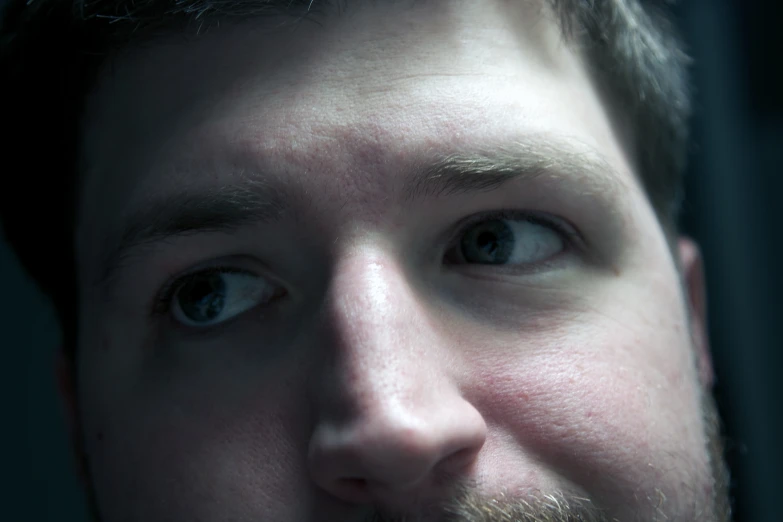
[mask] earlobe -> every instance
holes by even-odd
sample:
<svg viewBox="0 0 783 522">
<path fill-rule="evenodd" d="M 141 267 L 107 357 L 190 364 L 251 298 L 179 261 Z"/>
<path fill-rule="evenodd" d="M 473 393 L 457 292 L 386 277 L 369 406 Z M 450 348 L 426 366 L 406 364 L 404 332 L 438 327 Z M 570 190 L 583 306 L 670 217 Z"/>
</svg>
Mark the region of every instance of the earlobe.
<svg viewBox="0 0 783 522">
<path fill-rule="evenodd" d="M 714 376 L 707 327 L 707 312 L 706 287 L 702 255 L 698 246 L 692 239 L 685 237 L 679 237 L 678 244 L 680 266 L 685 295 L 687 301 L 690 326 L 694 349 L 696 354 L 700 380 L 704 388 L 708 390 L 712 388 L 714 381 Z"/>
<path fill-rule="evenodd" d="M 80 435 L 80 428 L 78 410 L 78 401 L 75 384 L 72 377 L 76 374 L 73 370 L 73 362 L 68 359 L 60 349 L 56 357 L 55 365 L 56 383 L 62 409 L 65 419 L 78 477 L 84 483 L 88 482 L 85 468 L 83 447 Z"/>
</svg>

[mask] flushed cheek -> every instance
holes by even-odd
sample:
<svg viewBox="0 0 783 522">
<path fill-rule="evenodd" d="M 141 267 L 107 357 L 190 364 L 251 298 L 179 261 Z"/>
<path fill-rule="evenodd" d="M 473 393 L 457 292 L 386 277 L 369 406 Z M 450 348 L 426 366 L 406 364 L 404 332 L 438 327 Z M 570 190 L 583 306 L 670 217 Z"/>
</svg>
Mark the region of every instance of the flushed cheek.
<svg viewBox="0 0 783 522">
<path fill-rule="evenodd" d="M 653 371 L 639 349 L 656 347 L 635 345 L 629 338 L 614 333 L 610 335 L 590 335 L 591 343 L 559 344 L 556 349 L 546 349 L 520 357 L 517 363 L 484 361 L 482 382 L 489 383 L 483 394 L 485 413 L 491 422 L 512 435 L 519 451 L 534 452 L 538 460 L 553 468 L 570 482 L 579 485 L 607 505 L 642 512 L 649 508 L 642 499 L 656 497 L 659 489 L 669 498 L 673 508 L 688 499 L 682 498 L 684 484 L 691 488 L 703 480 L 704 460 L 700 438 L 701 428 L 695 388 L 684 386 L 674 389 L 669 385 L 668 371 Z"/>
</svg>

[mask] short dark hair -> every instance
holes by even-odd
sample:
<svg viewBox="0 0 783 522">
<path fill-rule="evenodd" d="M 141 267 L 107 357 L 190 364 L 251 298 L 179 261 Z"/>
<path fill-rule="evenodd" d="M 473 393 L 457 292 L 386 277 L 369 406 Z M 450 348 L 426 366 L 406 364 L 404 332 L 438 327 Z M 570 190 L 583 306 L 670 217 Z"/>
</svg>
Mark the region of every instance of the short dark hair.
<svg viewBox="0 0 783 522">
<path fill-rule="evenodd" d="M 277 15 L 292 21 L 308 19 L 325 7 L 335 7 L 330 0 L 44 0 L 9 0 L 4 12 L 0 37 L 0 100 L 3 112 L 5 173 L 0 192 L 0 215 L 5 237 L 22 264 L 54 306 L 62 331 L 64 353 L 73 360 L 78 342 L 78 291 L 75 240 L 76 215 L 80 204 L 82 113 L 88 91 L 94 84 L 99 68 L 123 47 L 159 35 L 181 31 L 203 32 L 218 21 Z M 688 77 L 689 60 L 674 26 L 662 3 L 640 0 L 545 0 L 541 5 L 554 15 L 565 38 L 578 49 L 605 96 L 613 101 L 610 111 L 630 123 L 638 175 L 665 232 L 670 239 L 675 234 L 687 148 L 691 98 Z"/>
</svg>

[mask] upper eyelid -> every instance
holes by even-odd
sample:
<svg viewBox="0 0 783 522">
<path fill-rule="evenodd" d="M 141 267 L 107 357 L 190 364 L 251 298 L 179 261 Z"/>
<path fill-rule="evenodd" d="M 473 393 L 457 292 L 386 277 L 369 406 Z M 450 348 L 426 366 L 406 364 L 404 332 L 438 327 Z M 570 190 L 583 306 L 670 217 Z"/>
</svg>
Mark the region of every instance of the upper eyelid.
<svg viewBox="0 0 783 522">
<path fill-rule="evenodd" d="M 507 207 L 473 213 L 463 217 L 442 232 L 447 238 L 441 242 L 443 246 L 449 247 L 465 229 L 473 225 L 484 221 L 493 219 L 526 220 L 553 228 L 564 235 L 579 241 L 584 241 L 584 237 L 580 230 L 567 219 L 548 212 L 525 210 L 527 209 Z M 207 272 L 222 272 L 246 274 L 275 280 L 261 271 L 245 268 L 240 268 L 237 263 L 229 259 L 217 261 L 206 261 L 180 272 L 175 271 L 167 274 L 164 284 L 160 285 L 161 290 L 178 286 L 188 278 Z"/>
<path fill-rule="evenodd" d="M 256 277 L 265 277 L 250 270 L 227 264 L 225 262 L 187 270 L 183 273 L 176 275 L 170 275 L 156 292 L 153 300 L 149 307 L 148 314 L 153 315 L 159 311 L 163 303 L 170 302 L 176 293 L 188 279 L 196 276 L 211 273 L 229 273 L 250 275 Z"/>
<path fill-rule="evenodd" d="M 494 219 L 526 220 L 552 227 L 558 232 L 571 238 L 581 241 L 583 236 L 580 231 L 567 220 L 548 212 L 509 208 L 501 208 L 471 214 L 460 219 L 444 231 L 447 238 L 443 243 L 446 248 L 450 247 L 467 228 L 483 221 Z M 167 274 L 156 295 L 165 296 L 173 292 L 191 277 L 202 274 L 212 272 L 245 274 L 275 280 L 264 273 L 246 268 L 241 268 L 235 263 L 229 260 L 217 261 L 202 263 L 181 272 L 174 271 Z"/>
<path fill-rule="evenodd" d="M 451 239 L 447 243 L 451 245 L 465 229 L 473 225 L 487 220 L 496 219 L 525 220 L 553 228 L 559 233 L 579 242 L 580 244 L 584 242 L 582 234 L 579 229 L 563 218 L 554 215 L 550 213 L 509 208 L 482 212 L 468 216 L 462 219 L 454 226 Z"/>
<path fill-rule="evenodd" d="M 581 242 L 583 237 L 579 229 L 565 219 L 547 212 L 525 210 L 518 208 L 500 208 L 471 214 L 460 219 L 445 231 L 447 237 L 442 246 L 449 248 L 465 229 L 478 223 L 494 219 L 506 219 L 514 221 L 521 221 L 526 220 L 552 228 L 563 235 Z M 240 268 L 229 261 L 222 261 L 188 269 L 182 273 L 176 274 L 169 274 L 159 293 L 162 295 L 180 286 L 190 277 L 211 272 L 245 274 L 257 277 L 262 277 L 274 281 L 272 277 L 261 272 L 245 268 Z"/>
<path fill-rule="evenodd" d="M 565 236 L 579 240 L 582 234 L 568 221 L 558 216 L 545 212 L 508 208 L 504 208 L 471 214 L 461 219 L 450 228 L 452 236 L 444 245 L 447 252 L 459 237 L 472 225 L 494 219 L 504 219 L 520 221 L 528 221 L 546 226 L 552 229 L 561 236 Z M 170 303 L 184 283 L 190 278 L 197 276 L 211 273 L 228 274 L 243 274 L 268 280 L 271 284 L 275 284 L 275 278 L 256 271 L 236 266 L 225 261 L 203 266 L 197 266 L 177 275 L 169 275 L 165 282 L 155 294 L 154 298 L 149 306 L 148 315 L 151 317 L 169 312 Z"/>
<path fill-rule="evenodd" d="M 587 206 L 602 207 L 618 207 L 628 190 L 627 175 L 600 151 L 574 136 L 546 133 L 527 133 L 507 142 L 491 147 L 457 151 L 420 158 L 409 165 L 414 175 L 405 179 L 408 186 L 400 190 L 401 205 L 409 205 L 416 201 L 468 194 L 484 194 L 506 184 L 537 187 L 547 186 L 553 191 L 571 194 L 570 199 L 583 198 Z M 255 160 L 252 166 L 242 166 L 243 182 L 213 187 L 194 187 L 195 192 L 179 190 L 141 206 L 113 231 L 105 230 L 91 283 L 102 300 L 107 301 L 114 292 L 116 283 L 130 266 L 141 264 L 149 253 L 147 248 L 173 238 L 178 238 L 194 233 L 214 231 L 234 232 L 284 217 L 289 220 L 309 206 L 292 203 L 302 201 L 303 193 L 292 194 L 295 183 L 287 183 L 266 172 L 257 177 L 243 175 L 249 170 L 258 168 Z M 218 166 L 210 161 L 207 173 L 212 178 L 215 167 L 230 172 L 236 170 L 237 162 L 232 160 L 229 164 Z M 189 160 L 181 166 L 183 171 L 192 171 L 197 175 L 200 163 L 193 164 Z"/>
</svg>

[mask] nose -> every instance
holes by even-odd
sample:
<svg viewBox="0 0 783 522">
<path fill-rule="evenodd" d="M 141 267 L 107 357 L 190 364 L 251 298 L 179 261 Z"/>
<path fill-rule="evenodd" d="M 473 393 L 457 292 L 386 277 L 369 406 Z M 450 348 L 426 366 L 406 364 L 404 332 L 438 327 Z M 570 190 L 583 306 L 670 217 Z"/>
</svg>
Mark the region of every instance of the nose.
<svg viewBox="0 0 783 522">
<path fill-rule="evenodd" d="M 308 464 L 312 478 L 317 485 L 339 499 L 354 503 L 371 503 L 402 510 L 412 497 L 435 497 L 448 481 L 466 474 L 485 441 L 487 428 L 482 416 L 461 394 L 455 381 L 455 355 L 435 315 L 396 264 L 373 256 L 357 256 L 352 261 L 344 263 L 332 280 L 324 311 L 323 334 L 319 346 L 324 358 L 315 367 L 309 390 L 316 419 L 309 446 Z"/>
</svg>

